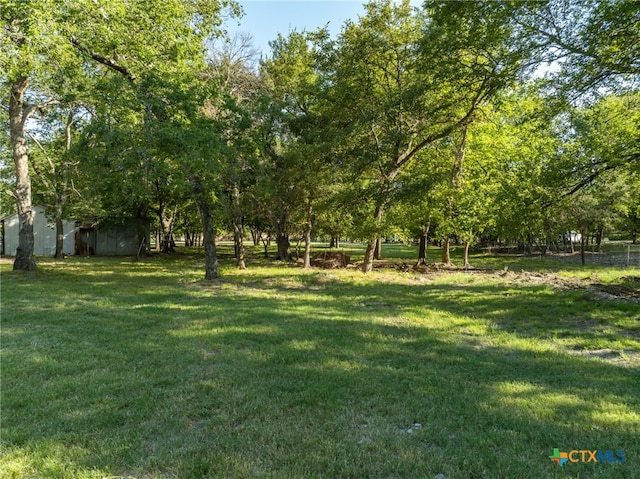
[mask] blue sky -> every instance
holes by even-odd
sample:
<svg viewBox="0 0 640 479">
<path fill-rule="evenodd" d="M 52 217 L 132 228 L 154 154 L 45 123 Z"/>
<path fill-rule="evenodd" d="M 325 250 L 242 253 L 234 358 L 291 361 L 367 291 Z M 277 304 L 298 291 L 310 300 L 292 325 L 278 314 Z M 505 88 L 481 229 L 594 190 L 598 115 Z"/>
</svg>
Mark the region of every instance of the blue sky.
<svg viewBox="0 0 640 479">
<path fill-rule="evenodd" d="M 240 26 L 236 20 L 227 20 L 227 29 L 232 36 L 235 32 L 249 32 L 253 37 L 255 47 L 266 55 L 270 52 L 268 42 L 275 39 L 279 32 L 286 36 L 291 30 L 304 31 L 312 31 L 329 23 L 330 33 L 335 37 L 339 32 L 344 22 L 348 19 L 356 20 L 364 11 L 362 5 L 365 1 L 355 0 L 289 0 L 285 1 L 275 0 L 239 0 L 246 14 L 240 20 Z"/>
</svg>

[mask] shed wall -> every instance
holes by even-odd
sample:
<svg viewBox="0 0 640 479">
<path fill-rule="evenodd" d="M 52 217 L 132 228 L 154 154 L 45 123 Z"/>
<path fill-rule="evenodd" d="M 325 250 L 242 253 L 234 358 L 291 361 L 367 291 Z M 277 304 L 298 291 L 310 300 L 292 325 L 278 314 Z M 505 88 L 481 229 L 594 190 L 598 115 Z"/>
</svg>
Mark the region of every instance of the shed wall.
<svg viewBox="0 0 640 479">
<path fill-rule="evenodd" d="M 46 216 L 44 208 L 39 205 L 33 208 L 34 214 L 34 255 L 39 256 L 51 256 L 55 255 L 56 241 L 56 230 L 55 223 L 49 220 Z M 19 240 L 19 223 L 18 214 L 8 216 L 4 220 L 4 240 L 5 254 L 9 256 L 15 256 Z M 63 225 L 64 238 L 63 247 L 63 254 L 73 255 L 75 251 L 75 236 L 76 228 L 75 223 L 64 220 Z"/>
</svg>

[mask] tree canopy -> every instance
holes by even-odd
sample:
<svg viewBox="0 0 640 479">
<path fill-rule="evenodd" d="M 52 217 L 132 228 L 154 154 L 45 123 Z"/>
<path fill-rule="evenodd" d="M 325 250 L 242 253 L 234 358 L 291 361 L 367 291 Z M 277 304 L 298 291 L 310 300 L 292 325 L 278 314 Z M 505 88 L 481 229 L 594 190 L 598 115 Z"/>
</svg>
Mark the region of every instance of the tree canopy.
<svg viewBox="0 0 640 479">
<path fill-rule="evenodd" d="M 34 269 L 32 201 L 50 205 L 57 221 L 78 214 L 114 219 L 128 217 L 138 220 L 141 251 L 145 250 L 143 225 L 152 220 L 157 226 L 161 251 L 171 253 L 174 232 L 192 238 L 196 230 L 202 233 L 207 279 L 219 277 L 215 245 L 221 231 L 233 235 L 238 267 L 245 267 L 243 238 L 250 227 L 254 238 L 275 237 L 279 259 L 290 260 L 292 236 L 306 242 L 304 263 L 307 267 L 312 236 L 346 237 L 368 243 L 362 271 L 370 271 L 385 235 L 419 239 L 422 262 L 429 237 L 446 245 L 455 240 L 468 248 L 479 241 L 519 244 L 528 249 L 556 244 L 559 233 L 574 229 L 601 236 L 606 229 L 625 230 L 636 241 L 638 229 L 638 188 L 640 173 L 640 101 L 638 96 L 640 28 L 640 7 L 638 2 L 554 0 L 532 2 L 426 1 L 417 8 L 408 1 L 374 0 L 366 4 L 363 16 L 346 22 L 335 39 L 325 30 L 283 33 L 271 42 L 271 53 L 258 61 L 247 37 L 225 38 L 224 16 L 242 14 L 237 3 L 212 0 L 137 1 L 1 1 L 0 79 L 5 126 L 1 144 L 3 190 L 14 198 L 22 229 L 14 269 Z"/>
</svg>

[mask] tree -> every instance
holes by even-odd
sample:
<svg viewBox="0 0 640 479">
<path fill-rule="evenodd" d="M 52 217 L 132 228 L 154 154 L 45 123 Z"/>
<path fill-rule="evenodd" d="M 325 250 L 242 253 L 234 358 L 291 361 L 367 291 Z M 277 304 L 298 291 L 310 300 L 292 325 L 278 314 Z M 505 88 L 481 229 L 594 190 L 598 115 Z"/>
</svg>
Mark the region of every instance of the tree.
<svg viewBox="0 0 640 479">
<path fill-rule="evenodd" d="M 638 132 L 640 125 L 640 92 L 632 92 L 617 95 L 613 94 L 601 98 L 591 105 L 587 104 L 569 110 L 570 133 L 567 138 L 564 175 L 567 180 L 566 187 L 569 195 L 589 185 L 601 175 L 612 170 L 640 171 L 640 164 L 633 160 L 640 152 L 640 139 Z"/>
<path fill-rule="evenodd" d="M 565 109 L 565 102 L 576 106 L 585 101 L 592 102 L 603 96 L 637 91 L 640 80 L 640 3 L 612 0 L 549 0 L 541 2 L 527 2 L 515 3 L 510 6 L 513 22 L 517 27 L 514 43 L 528 44 L 537 60 L 555 66 L 555 70 L 548 74 L 550 87 L 553 93 L 562 100 L 560 108 Z M 575 185 L 575 191 L 587 186 L 593 178 L 614 168 L 625 168 L 625 164 L 632 163 L 640 171 L 640 127 L 633 131 L 627 141 L 628 148 L 615 159 L 596 165 L 590 173 Z"/>
<path fill-rule="evenodd" d="M 407 238 L 418 238 L 418 255 L 416 266 L 425 266 L 427 262 L 427 253 L 429 238 L 433 236 L 433 232 L 443 224 L 445 198 L 448 187 L 447 180 L 450 170 L 450 156 L 440 147 L 436 149 L 423 150 L 416 161 L 407 166 L 398 176 L 398 188 L 393 200 L 389 215 Z"/>
<path fill-rule="evenodd" d="M 271 43 L 272 55 L 263 61 L 260 68 L 264 88 L 259 111 L 261 125 L 258 131 L 262 159 L 256 170 L 256 185 L 253 196 L 261 203 L 263 212 L 272 224 L 278 249 L 277 259 L 290 260 L 290 236 L 293 219 L 298 211 L 304 226 L 305 249 L 304 266 L 310 267 L 310 251 L 314 206 L 326 191 L 327 180 L 326 169 L 327 164 L 319 108 L 321 89 L 319 84 L 320 78 L 315 56 L 315 46 L 307 33 L 293 31 L 286 37 L 280 36 Z"/>
<path fill-rule="evenodd" d="M 636 174 L 631 174 L 626 177 L 625 185 L 626 185 L 624 196 L 616 206 L 616 219 L 617 227 L 626 232 L 630 235 L 633 244 L 637 244 L 640 233 L 640 175 Z"/>
<path fill-rule="evenodd" d="M 640 26 L 638 22 L 640 7 L 637 2 L 628 2 L 612 0 L 546 0 L 548 1 L 515 3 L 502 7 L 508 10 L 515 28 L 514 43 L 527 44 L 538 61 L 557 64 L 560 68 L 552 75 L 560 91 L 571 96 L 593 94 L 604 87 L 617 87 L 637 83 L 640 72 Z"/>
<path fill-rule="evenodd" d="M 2 26 L 0 41 L 0 82 L 7 91 L 11 149 L 15 168 L 15 182 L 13 194 L 15 198 L 19 221 L 19 242 L 13 269 L 26 271 L 36 269 L 36 264 L 33 254 L 34 242 L 31 179 L 29 169 L 29 155 L 26 131 L 27 120 L 57 99 L 52 94 L 56 85 L 55 78 L 66 70 L 73 73 L 77 72 L 77 66 L 72 64 L 69 53 L 69 45 L 63 40 L 60 30 L 51 27 L 59 21 L 58 13 L 50 3 L 44 0 L 35 0 L 31 2 L 4 2 L 0 11 L 0 19 Z"/>
<path fill-rule="evenodd" d="M 222 161 L 219 180 L 216 184 L 217 196 L 223 207 L 229 225 L 233 232 L 235 257 L 237 266 L 241 269 L 246 269 L 243 238 L 244 232 L 244 220 L 248 201 L 246 192 L 251 182 L 250 170 L 256 159 L 258 148 L 252 134 L 256 126 L 254 121 L 252 101 L 258 96 L 261 88 L 260 80 L 255 70 L 256 51 L 251 45 L 251 37 L 247 35 L 240 35 L 230 39 L 225 39 L 215 44 L 209 61 L 207 72 L 210 76 L 207 80 L 214 83 L 222 95 L 216 100 L 212 99 L 208 107 L 210 113 L 228 125 L 223 134 L 227 144 Z"/>
<path fill-rule="evenodd" d="M 32 201 L 31 182 L 29 172 L 28 155 L 24 131 L 26 122 L 33 112 L 33 106 L 25 106 L 24 95 L 28 85 L 28 76 L 20 76 L 11 83 L 9 109 L 11 138 L 11 142 L 16 173 L 15 196 L 20 227 L 19 232 L 19 242 L 13 267 L 14 270 L 21 270 L 28 271 L 37 268 L 33 257 L 34 241 Z"/>
<path fill-rule="evenodd" d="M 234 2 L 193 2 L 185 0 L 156 1 L 128 4 L 85 1 L 54 3 L 43 0 L 30 2 L 12 2 L 3 6 L 1 15 L 3 27 L 0 43 L 0 62 L 5 72 L 3 83 L 10 86 L 9 109 L 13 155 L 16 168 L 16 199 L 21 226 L 20 245 L 14 269 L 33 269 L 33 231 L 31 207 L 31 184 L 29 175 L 27 143 L 24 132 L 26 121 L 51 98 L 62 101 L 54 95 L 47 95 L 61 85 L 73 85 L 76 78 L 89 77 L 99 84 L 105 75 L 116 74 L 125 83 L 120 85 L 133 91 L 143 114 L 145 124 L 166 120 L 167 90 L 161 90 L 173 80 L 184 80 L 187 73 L 194 77 L 202 70 L 205 40 L 219 31 L 221 8 L 229 7 L 234 14 L 240 11 Z M 171 89 L 173 93 L 181 91 L 174 81 Z M 24 100 L 27 94 L 32 98 L 38 102 Z M 111 101 L 121 93 L 114 91 Z M 174 94 L 171 100 L 176 101 L 178 96 Z M 34 88 L 28 90 L 30 80 Z"/>
<path fill-rule="evenodd" d="M 205 100 L 212 97 L 211 91 L 204 87 L 199 74 L 204 70 L 204 42 L 213 35 L 218 35 L 222 8 L 229 7 L 236 14 L 239 8 L 232 2 L 193 2 L 185 0 L 155 1 L 133 4 L 124 8 L 113 4 L 98 6 L 81 3 L 70 7 L 71 12 L 88 12 L 88 23 L 79 28 L 76 23 L 67 31 L 71 42 L 78 52 L 98 69 L 117 75 L 134 96 L 141 127 L 147 133 L 152 131 L 155 141 L 148 144 L 153 149 L 139 152 L 143 163 L 141 170 L 145 173 L 153 161 L 169 154 L 178 160 L 182 173 L 188 180 L 194 200 L 200 211 L 205 242 L 205 279 L 214 279 L 219 275 L 215 245 L 215 231 L 213 223 L 213 204 L 205 180 L 209 175 L 211 155 L 219 152 L 223 146 L 215 136 L 220 133 L 220 125 L 204 112 Z M 143 201 L 140 205 L 140 217 L 148 206 Z"/>
<path fill-rule="evenodd" d="M 38 136 L 28 132 L 31 142 L 37 146 L 30 156 L 30 168 L 35 174 L 33 196 L 39 204 L 44 204 L 53 217 L 56 227 L 56 242 L 55 257 L 59 259 L 63 258 L 63 244 L 64 238 L 63 219 L 70 216 L 72 206 L 70 201 L 71 197 L 78 199 L 80 195 L 76 187 L 79 161 L 74 148 L 74 132 L 83 120 L 84 114 L 83 108 L 79 105 L 71 104 L 65 107 L 52 108 L 40 122 Z"/>
<path fill-rule="evenodd" d="M 640 94 L 636 92 L 602 97 L 592 105 L 585 105 L 573 109 L 568 119 L 568 133 L 565 139 L 564 161 L 562 170 L 566 179 L 564 185 L 567 191 L 564 196 L 571 197 L 571 210 L 584 241 L 588 241 L 590 234 L 595 234 L 597 248 L 599 248 L 605 230 L 613 226 L 616 216 L 621 213 L 631 221 L 627 224 L 633 225 L 634 206 L 633 199 L 634 179 L 637 173 L 636 164 L 628 159 L 639 149 L 636 141 L 637 129 L 640 124 Z M 584 262 L 584 242 L 582 249 Z"/>
<path fill-rule="evenodd" d="M 506 28 L 478 31 L 469 28 L 470 18 L 480 24 L 472 8 L 460 8 L 450 2 L 426 2 L 423 14 L 413 10 L 408 1 L 400 4 L 386 1 L 367 3 L 365 16 L 357 23 L 348 22 L 338 40 L 332 60 L 335 66 L 331 81 L 336 118 L 344 131 L 344 151 L 353 161 L 352 168 L 367 185 L 365 199 L 373 210 L 369 230 L 367 248 L 362 268 L 364 272 L 371 270 L 376 248 L 380 237 L 383 213 L 396 186 L 397 175 L 423 150 L 472 122 L 476 109 L 512 79 L 521 66 L 521 58 L 504 46 L 509 38 Z"/>
<path fill-rule="evenodd" d="M 481 209 L 478 213 L 486 223 L 486 234 L 506 242 L 513 242 L 530 249 L 537 240 L 547 242 L 557 236 L 558 226 L 553 223 L 558 216 L 557 206 L 562 195 L 562 184 L 564 175 L 560 174 L 562 136 L 565 125 L 554 116 L 534 85 L 524 85 L 498 95 L 491 104 L 484 107 L 480 120 L 471 128 L 468 153 L 468 164 L 471 169 L 468 176 L 471 198 L 475 197 L 474 188 L 481 194 L 478 203 Z M 483 211 L 482 203 L 486 203 L 487 211 Z"/>
</svg>

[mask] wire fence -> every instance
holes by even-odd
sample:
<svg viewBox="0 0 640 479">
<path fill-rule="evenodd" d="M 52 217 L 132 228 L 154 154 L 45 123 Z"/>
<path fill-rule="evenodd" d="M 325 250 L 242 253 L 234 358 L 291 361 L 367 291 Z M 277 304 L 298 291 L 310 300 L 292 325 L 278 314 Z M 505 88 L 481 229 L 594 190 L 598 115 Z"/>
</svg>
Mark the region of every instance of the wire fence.
<svg viewBox="0 0 640 479">
<path fill-rule="evenodd" d="M 584 258 L 587 265 L 599 265 L 619 267 L 640 267 L 640 244 L 628 244 L 624 246 L 624 251 L 614 252 L 603 252 L 599 253 L 585 252 Z M 562 260 L 570 263 L 581 263 L 582 260 L 579 251 L 575 254 L 561 257 Z"/>
</svg>

